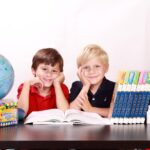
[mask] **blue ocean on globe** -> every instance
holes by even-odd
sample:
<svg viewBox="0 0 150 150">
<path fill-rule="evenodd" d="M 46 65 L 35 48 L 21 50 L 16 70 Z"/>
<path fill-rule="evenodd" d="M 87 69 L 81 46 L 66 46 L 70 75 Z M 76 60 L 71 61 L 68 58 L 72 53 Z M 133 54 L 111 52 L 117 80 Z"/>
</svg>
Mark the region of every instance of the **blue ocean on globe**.
<svg viewBox="0 0 150 150">
<path fill-rule="evenodd" d="M 14 72 L 13 68 L 11 64 L 4 56 L 0 55 L 0 100 L 6 96 L 8 94 L 12 87 L 14 82 Z"/>
</svg>

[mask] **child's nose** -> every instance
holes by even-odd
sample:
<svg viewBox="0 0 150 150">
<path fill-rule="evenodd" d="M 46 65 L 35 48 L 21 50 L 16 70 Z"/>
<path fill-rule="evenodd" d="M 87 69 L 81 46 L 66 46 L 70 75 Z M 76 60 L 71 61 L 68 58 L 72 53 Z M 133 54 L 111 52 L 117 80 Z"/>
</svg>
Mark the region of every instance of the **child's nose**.
<svg viewBox="0 0 150 150">
<path fill-rule="evenodd" d="M 97 71 L 93 68 L 91 68 L 90 70 L 89 68 L 89 73 L 95 73 Z"/>
<path fill-rule="evenodd" d="M 48 77 L 52 76 L 52 72 L 51 71 L 47 71 L 46 74 L 46 76 L 50 76 Z"/>
</svg>

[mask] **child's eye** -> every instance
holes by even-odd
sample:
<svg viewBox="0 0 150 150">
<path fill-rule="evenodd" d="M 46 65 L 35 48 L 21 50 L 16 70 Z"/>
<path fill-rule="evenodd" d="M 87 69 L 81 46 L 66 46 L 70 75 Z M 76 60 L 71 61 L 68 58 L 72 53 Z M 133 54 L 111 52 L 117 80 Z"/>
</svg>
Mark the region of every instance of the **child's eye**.
<svg viewBox="0 0 150 150">
<path fill-rule="evenodd" d="M 47 68 L 42 68 L 42 70 L 47 71 Z"/>
<path fill-rule="evenodd" d="M 53 73 L 57 73 L 59 71 L 55 70 L 52 70 Z"/>
<path fill-rule="evenodd" d="M 87 70 L 90 68 L 87 66 L 86 66 L 82 69 Z"/>
<path fill-rule="evenodd" d="M 100 68 L 102 66 L 96 65 L 95 68 Z"/>
</svg>

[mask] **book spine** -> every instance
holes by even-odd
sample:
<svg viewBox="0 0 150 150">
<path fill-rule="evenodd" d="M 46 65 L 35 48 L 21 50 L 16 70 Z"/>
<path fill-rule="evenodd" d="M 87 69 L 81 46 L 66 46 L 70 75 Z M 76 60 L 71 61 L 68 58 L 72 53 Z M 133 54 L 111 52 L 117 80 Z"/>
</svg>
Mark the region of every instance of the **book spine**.
<svg viewBox="0 0 150 150">
<path fill-rule="evenodd" d="M 135 123 L 141 123 L 141 121 L 140 121 L 142 117 L 142 114 L 144 106 L 145 99 L 146 98 L 144 93 L 143 91 L 139 91 L 138 96 L 138 100 L 137 105 L 135 111 L 135 116 L 136 118 Z M 144 97 L 145 97 L 145 98 L 144 98 Z"/>
<path fill-rule="evenodd" d="M 136 117 L 135 123 L 142 123 L 141 119 L 142 120 L 146 118 L 143 118 L 142 113 L 143 111 L 146 98 L 145 91 L 144 93 L 145 89 L 146 81 L 147 72 L 143 71 L 140 73 L 140 76 L 137 90 L 139 93 L 138 97 L 137 106 L 135 111 Z"/>
<path fill-rule="evenodd" d="M 137 90 L 138 84 L 140 73 L 139 71 L 135 71 L 135 76 L 134 77 L 133 84 L 135 85 L 135 89 L 132 90 L 134 91 L 132 91 L 134 95 L 134 98 L 132 100 L 132 104 L 130 113 L 129 118 L 129 124 L 130 124 L 134 123 L 136 119 L 135 116 L 135 110 L 137 106 L 138 96 L 138 91 Z"/>
<path fill-rule="evenodd" d="M 119 104 L 118 105 L 118 109 L 117 113 L 118 121 L 117 123 L 121 124 L 122 122 L 123 115 L 122 114 L 123 105 L 124 101 L 125 93 L 123 90 L 120 95 Z M 125 86 L 125 85 L 124 84 L 124 86 Z"/>
<path fill-rule="evenodd" d="M 111 122 L 117 124 L 119 120 L 119 113 L 117 113 L 121 110 L 119 110 L 120 100 L 122 94 L 121 90 L 122 92 L 122 86 L 124 81 L 125 73 L 124 71 L 120 71 L 119 74 L 117 82 L 117 89 L 114 94 L 115 94 L 114 105 L 113 111 L 112 114 Z"/>
<path fill-rule="evenodd" d="M 124 123 L 127 124 L 131 124 L 132 123 L 132 119 L 131 112 L 134 112 L 134 108 L 133 110 L 135 103 L 133 102 L 136 97 L 135 98 L 135 93 L 137 86 L 139 76 L 139 72 L 137 71 L 135 71 L 134 74 L 134 76 L 131 88 L 129 95 L 127 106 L 124 118 Z"/>
<path fill-rule="evenodd" d="M 115 101 L 114 107 L 112 115 L 113 118 L 117 117 L 117 114 L 118 110 L 117 109 L 119 105 L 119 101 L 121 94 L 122 93 L 118 91 L 116 96 Z"/>
<path fill-rule="evenodd" d="M 122 90 L 122 94 L 121 95 L 119 109 L 121 110 L 118 112 L 119 118 L 119 124 L 123 124 L 124 116 L 125 111 L 128 98 L 128 87 L 129 89 L 128 82 L 130 74 L 130 73 L 128 70 L 125 74 L 125 76 Z"/>
<path fill-rule="evenodd" d="M 139 92 L 135 91 L 137 92 L 134 92 L 134 98 L 132 104 L 133 102 L 131 110 L 130 117 L 131 118 L 129 123 L 135 123 L 136 121 L 136 116 L 137 118 L 136 113 L 136 107 L 138 110 L 137 105 L 137 104 L 139 97 Z"/>
<path fill-rule="evenodd" d="M 124 119 L 124 123 L 127 124 L 129 123 L 130 115 L 130 110 L 131 112 L 132 103 L 134 98 L 134 94 L 135 93 L 131 92 L 130 91 L 129 96 L 126 108 Z"/>
<path fill-rule="evenodd" d="M 130 93 L 127 91 L 124 93 L 124 99 L 122 109 L 120 114 L 120 118 L 119 123 L 122 124 L 124 123 L 124 118 L 127 107 L 129 96 Z"/>
<path fill-rule="evenodd" d="M 118 109 L 120 104 L 119 103 L 121 95 L 122 94 L 121 91 L 118 91 L 116 97 L 113 111 L 112 116 L 112 123 L 118 123 L 118 117 L 119 119 L 118 112 L 119 110 Z M 121 85 L 120 88 L 122 88 Z"/>
<path fill-rule="evenodd" d="M 130 112 L 130 108 L 130 104 L 131 105 L 133 104 L 131 103 L 132 101 L 130 101 L 131 96 L 132 98 L 131 91 L 132 85 L 134 77 L 134 73 L 135 75 L 134 71 L 131 71 L 129 75 L 128 82 L 127 91 L 125 95 L 124 108 L 124 113 L 123 111 L 124 114 L 123 119 L 123 123 L 127 123 L 128 121 L 127 122 L 128 119 L 126 113 L 126 110 L 128 110 L 129 112 L 127 112 L 128 114 Z"/>
</svg>

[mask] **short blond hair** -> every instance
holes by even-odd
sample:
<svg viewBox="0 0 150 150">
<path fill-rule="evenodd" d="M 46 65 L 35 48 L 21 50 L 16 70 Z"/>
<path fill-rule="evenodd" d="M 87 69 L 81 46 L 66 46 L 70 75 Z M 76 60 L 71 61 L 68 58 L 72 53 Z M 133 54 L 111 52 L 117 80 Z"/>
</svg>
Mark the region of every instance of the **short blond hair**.
<svg viewBox="0 0 150 150">
<path fill-rule="evenodd" d="M 85 47 L 84 48 L 79 55 L 77 59 L 77 64 L 78 68 L 82 65 L 86 63 L 88 61 L 94 58 L 95 58 L 99 57 L 102 62 L 103 63 L 107 65 L 109 64 L 109 60 L 108 55 L 101 47 L 95 44 L 92 44 L 88 45 Z"/>
</svg>

